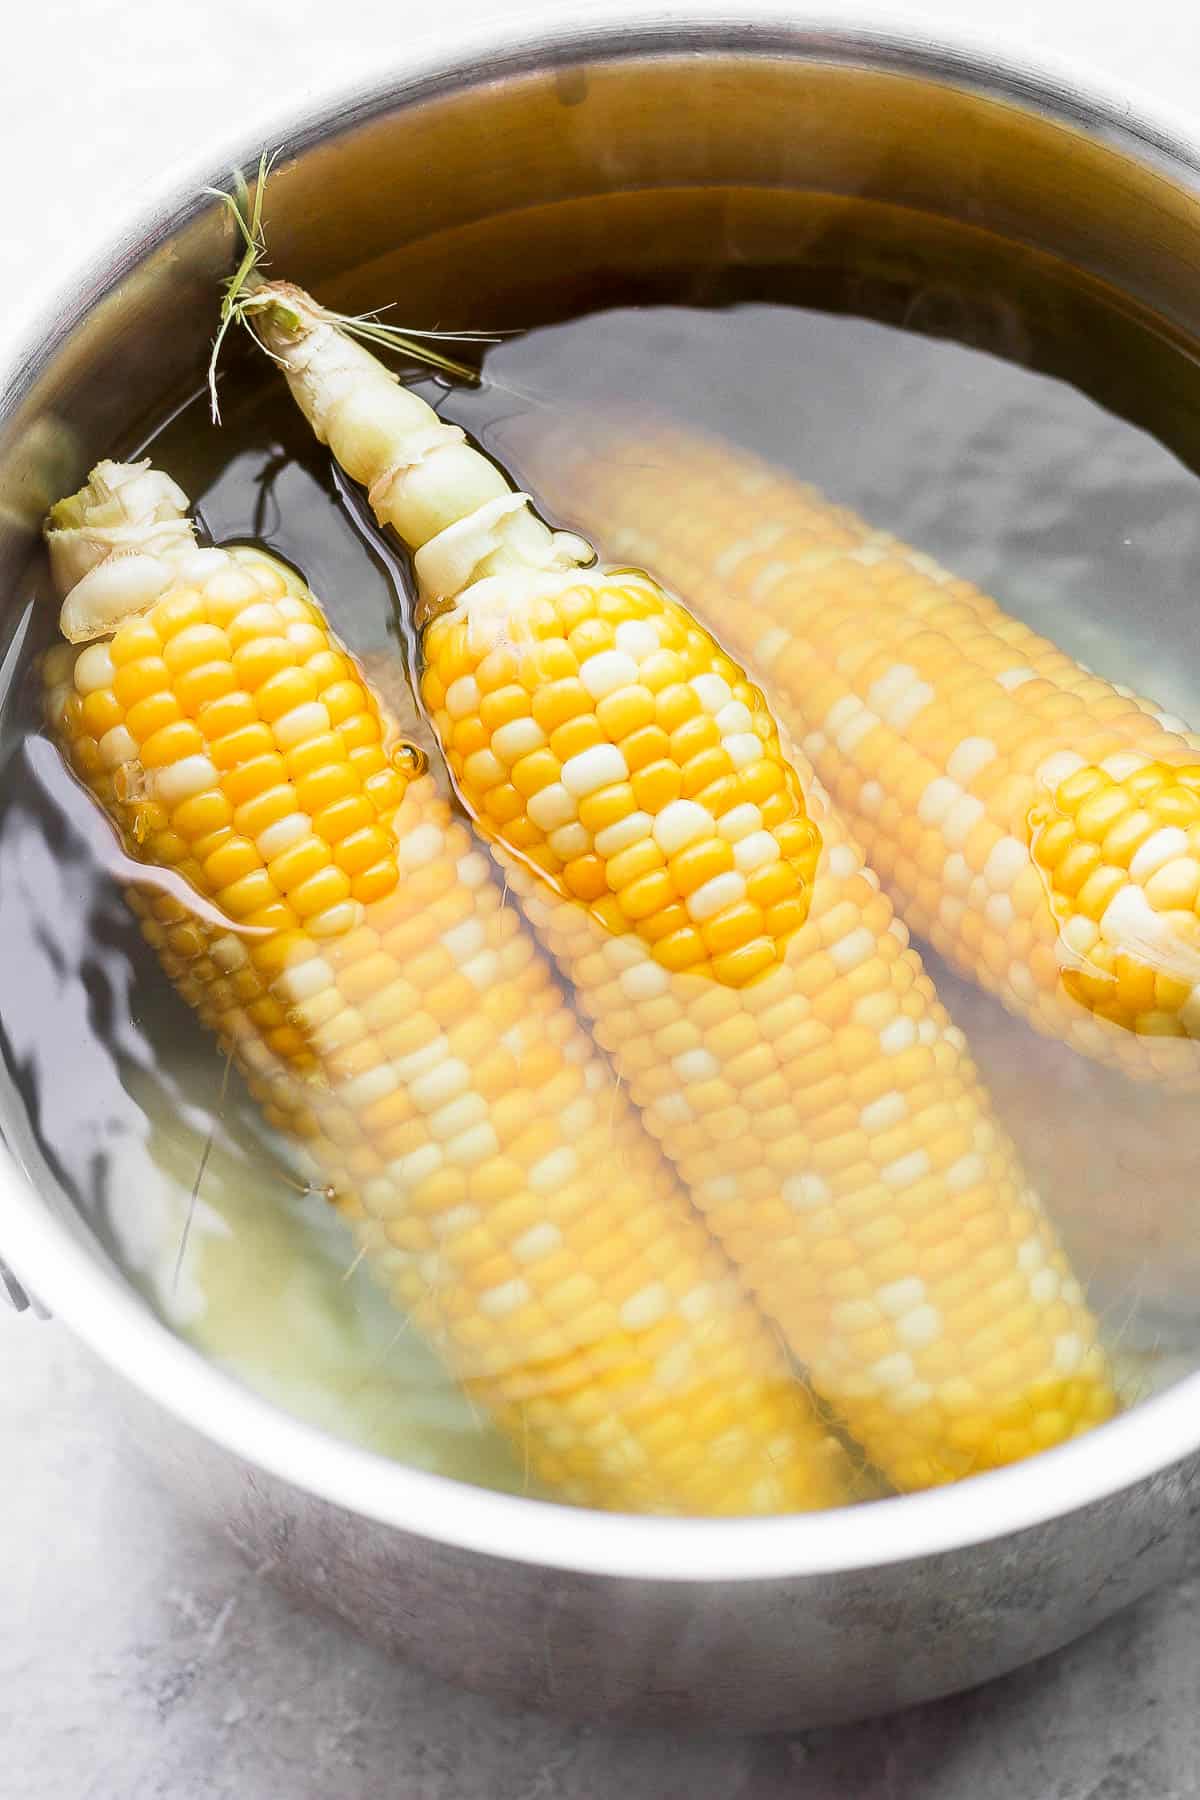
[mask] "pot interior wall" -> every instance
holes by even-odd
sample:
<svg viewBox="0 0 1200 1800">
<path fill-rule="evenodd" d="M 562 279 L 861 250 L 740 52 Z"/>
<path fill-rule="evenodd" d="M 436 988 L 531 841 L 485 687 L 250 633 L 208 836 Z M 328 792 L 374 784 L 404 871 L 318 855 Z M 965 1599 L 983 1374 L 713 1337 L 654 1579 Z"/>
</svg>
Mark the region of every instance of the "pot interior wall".
<svg viewBox="0 0 1200 1800">
<path fill-rule="evenodd" d="M 534 71 L 515 66 L 418 81 L 308 126 L 283 146 L 272 180 L 269 215 L 273 263 L 345 303 L 371 305 L 390 297 L 380 279 L 399 248 L 508 212 L 566 200 L 671 188 L 695 190 L 694 229 L 707 226 L 703 189 L 740 188 L 880 200 L 953 219 L 1051 251 L 1141 301 L 1185 331 L 1196 322 L 1200 279 L 1196 197 L 1158 171 L 1152 153 L 1136 161 L 1114 144 L 1016 104 L 893 66 L 778 53 L 760 33 L 753 55 L 715 49 L 693 55 L 607 55 Z M 0 565 L 10 594 L 46 494 L 144 426 L 201 379 L 213 326 L 213 285 L 232 263 L 232 227 L 213 204 L 188 197 L 146 237 L 127 236 L 110 271 L 70 293 L 0 400 Z M 406 317 L 434 314 L 446 325 L 478 319 L 479 270 L 404 258 Z M 668 233 L 643 245 L 649 263 L 678 255 L 678 239 Z M 752 240 L 738 249 L 751 259 L 761 251 Z"/>
</svg>

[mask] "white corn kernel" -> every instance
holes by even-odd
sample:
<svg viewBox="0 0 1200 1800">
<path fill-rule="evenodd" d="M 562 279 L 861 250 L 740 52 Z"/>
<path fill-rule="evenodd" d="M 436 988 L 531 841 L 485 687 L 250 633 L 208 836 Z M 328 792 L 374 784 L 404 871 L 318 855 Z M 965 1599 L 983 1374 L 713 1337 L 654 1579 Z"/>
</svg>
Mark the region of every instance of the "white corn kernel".
<svg viewBox="0 0 1200 1800">
<path fill-rule="evenodd" d="M 447 1057 L 429 1071 L 409 1083 L 408 1096 L 421 1112 L 432 1113 L 470 1087 L 470 1069 L 460 1058 Z"/>
<path fill-rule="evenodd" d="M 762 813 L 756 804 L 746 802 L 729 809 L 717 822 L 718 831 L 725 840 L 735 844 L 762 830 Z"/>
<path fill-rule="evenodd" d="M 486 1123 L 488 1118 L 488 1105 L 483 1096 L 471 1090 L 458 1095 L 428 1116 L 429 1129 L 434 1137 L 440 1141 L 445 1142 L 456 1138 L 472 1127 Z"/>
<path fill-rule="evenodd" d="M 561 768 L 561 782 L 568 792 L 578 797 L 583 797 L 627 778 L 629 772 L 625 757 L 617 746 L 610 744 L 595 745 L 571 758 Z"/>
<path fill-rule="evenodd" d="M 699 922 L 707 921 L 728 906 L 735 904 L 745 897 L 746 887 L 744 876 L 736 871 L 727 871 L 712 878 L 687 897 L 685 904 L 690 917 Z"/>
<path fill-rule="evenodd" d="M 443 833 L 433 824 L 425 824 L 399 838 L 397 845 L 398 859 L 408 867 L 416 868 L 427 864 L 435 859 L 441 853 L 444 843 Z"/>
<path fill-rule="evenodd" d="M 485 1291 L 479 1297 L 479 1308 L 490 1317 L 503 1317 L 529 1301 L 531 1294 L 527 1283 L 522 1278 L 516 1278 Z"/>
<path fill-rule="evenodd" d="M 446 1160 L 461 1167 L 472 1167 L 499 1153 L 499 1141 L 491 1122 L 486 1120 L 445 1143 Z"/>
<path fill-rule="evenodd" d="M 635 811 L 613 825 L 606 828 L 595 836 L 594 847 L 597 854 L 608 860 L 652 833 L 654 822 L 650 815 L 641 811 Z"/>
<path fill-rule="evenodd" d="M 490 746 L 495 755 L 506 765 L 511 766 L 523 757 L 542 747 L 547 741 L 546 734 L 532 716 L 515 719 L 500 727 L 491 734 Z"/>
<path fill-rule="evenodd" d="M 644 1330 L 653 1327 L 665 1316 L 669 1302 L 669 1293 L 664 1284 L 655 1282 L 640 1290 L 624 1303 L 620 1311 L 621 1322 L 628 1330 Z"/>
<path fill-rule="evenodd" d="M 518 1262 L 529 1263 L 555 1252 L 563 1245 L 562 1233 L 556 1225 L 547 1221 L 530 1228 L 512 1243 L 512 1253 Z"/>
<path fill-rule="evenodd" d="M 658 633 L 651 622 L 643 620 L 626 620 L 617 626 L 615 635 L 617 648 L 637 662 L 655 654 L 659 647 Z"/>
<path fill-rule="evenodd" d="M 715 722 L 723 736 L 752 731 L 754 727 L 754 717 L 744 703 L 732 700 L 728 705 L 724 706 L 716 716 Z"/>
<path fill-rule="evenodd" d="M 202 753 L 183 758 L 177 762 L 153 771 L 153 790 L 157 798 L 168 807 L 173 807 L 197 794 L 213 790 L 219 786 L 219 776 L 211 760 Z"/>
<path fill-rule="evenodd" d="M 748 767 L 762 758 L 763 747 L 759 738 L 752 733 L 734 733 L 722 739 L 722 745 L 736 770 Z"/>
<path fill-rule="evenodd" d="M 705 711 L 714 717 L 733 701 L 733 694 L 728 684 L 722 677 L 709 673 L 692 677 L 689 683 Z"/>
<path fill-rule="evenodd" d="M 1187 835 L 1179 827 L 1163 827 L 1151 835 L 1138 849 L 1131 860 L 1129 867 L 1131 881 L 1142 884 L 1167 863 L 1186 853 L 1189 847 Z"/>
<path fill-rule="evenodd" d="M 98 748 L 103 765 L 108 770 L 112 771 L 127 763 L 137 763 L 140 754 L 137 742 L 124 724 L 113 727 L 100 738 Z"/>
<path fill-rule="evenodd" d="M 284 751 L 292 749 L 298 745 L 330 731 L 332 723 L 328 710 L 322 702 L 314 700 L 295 707 L 275 720 L 271 728 L 278 747 Z"/>
<path fill-rule="evenodd" d="M 706 809 L 693 801 L 680 799 L 669 803 L 653 821 L 653 836 L 660 849 L 669 857 L 711 833 L 712 818 Z"/>
<path fill-rule="evenodd" d="M 478 710 L 481 697 L 475 677 L 469 674 L 460 677 L 450 684 L 445 695 L 445 708 L 451 719 L 456 720 L 474 716 Z"/>
<path fill-rule="evenodd" d="M 947 760 L 947 772 L 951 779 L 966 788 L 974 777 L 995 760 L 998 753 L 993 739 L 980 737 L 967 737 L 958 744 Z"/>
<path fill-rule="evenodd" d="M 876 1297 L 879 1306 L 886 1316 L 898 1318 L 925 1302 L 926 1292 L 924 1281 L 916 1277 L 906 1277 L 878 1290 Z"/>
<path fill-rule="evenodd" d="M 577 820 L 568 823 L 549 833 L 547 840 L 549 847 L 564 863 L 586 854 L 592 847 L 592 839 L 584 827 Z"/>
<path fill-rule="evenodd" d="M 594 700 L 599 700 L 611 693 L 636 682 L 638 674 L 637 664 L 629 655 L 619 649 L 597 652 L 584 660 L 579 669 L 579 678 Z"/>
<path fill-rule="evenodd" d="M 359 1112 L 395 1091 L 400 1084 L 395 1070 L 391 1064 L 383 1063 L 376 1067 L 342 1084 L 338 1090 L 338 1097 L 343 1105 L 351 1112 Z"/>
<path fill-rule="evenodd" d="M 776 840 L 768 831 L 755 831 L 736 842 L 734 849 L 735 864 L 738 870 L 746 874 L 780 860 L 781 852 Z"/>
<path fill-rule="evenodd" d="M 529 798 L 526 810 L 531 821 L 543 831 L 548 832 L 572 821 L 577 817 L 577 807 L 573 797 L 562 783 L 551 783 Z"/>
<path fill-rule="evenodd" d="M 312 823 L 306 814 L 293 813 L 263 829 L 257 841 L 257 848 L 264 862 L 268 862 L 307 839 L 312 833 Z"/>
<path fill-rule="evenodd" d="M 533 1192 L 550 1193 L 566 1184 L 578 1172 L 578 1155 L 570 1145 L 563 1145 L 543 1157 L 529 1170 L 528 1185 Z"/>
<path fill-rule="evenodd" d="M 464 963 L 484 948 L 486 941 L 485 927 L 479 918 L 469 918 L 441 933 L 440 941 L 457 963 Z"/>
<path fill-rule="evenodd" d="M 108 644 L 104 642 L 94 642 L 86 646 L 76 658 L 73 668 L 73 677 L 76 691 L 82 696 L 111 687 L 116 672 Z"/>
</svg>

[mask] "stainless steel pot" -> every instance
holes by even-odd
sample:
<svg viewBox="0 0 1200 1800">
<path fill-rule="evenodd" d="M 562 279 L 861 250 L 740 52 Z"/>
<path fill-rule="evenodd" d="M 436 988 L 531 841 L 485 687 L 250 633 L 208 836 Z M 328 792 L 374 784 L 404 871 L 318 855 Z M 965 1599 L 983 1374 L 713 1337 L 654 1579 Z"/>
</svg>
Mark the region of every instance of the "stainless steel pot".
<svg viewBox="0 0 1200 1800">
<path fill-rule="evenodd" d="M 233 1383 L 161 1327 L 105 1256 L 41 1157 L 10 1093 L 2 1122 L 12 1153 L 0 1169 L 0 1249 L 24 1282 L 124 1380 L 141 1447 L 206 1511 L 296 1590 L 448 1677 L 522 1701 L 622 1719 L 696 1721 L 760 1728 L 841 1719 L 915 1702 L 986 1678 L 1060 1645 L 1182 1568 L 1200 1501 L 1200 1376 L 1072 1446 L 957 1489 L 882 1502 L 866 1510 L 767 1522 L 675 1522 L 588 1514 L 495 1495 L 392 1465 L 309 1429 Z M 601 24 L 541 39 L 480 45 L 447 63 L 401 69 L 383 86 L 285 126 L 271 203 L 274 263 L 329 292 L 353 269 L 438 233 L 470 234 L 500 211 L 653 187 L 696 189 L 713 183 L 823 190 L 903 203 L 1049 249 L 1155 309 L 1168 327 L 1200 334 L 1200 161 L 1195 150 L 1111 105 L 1061 85 L 928 44 L 770 20 Z M 132 430 L 198 381 L 230 243 L 218 214 L 197 196 L 260 146 L 212 163 L 115 243 L 7 359 L 0 405 L 0 591 L 11 606 L 42 504 Z M 469 260 L 414 250 L 405 278 L 452 303 L 476 277 Z"/>
</svg>

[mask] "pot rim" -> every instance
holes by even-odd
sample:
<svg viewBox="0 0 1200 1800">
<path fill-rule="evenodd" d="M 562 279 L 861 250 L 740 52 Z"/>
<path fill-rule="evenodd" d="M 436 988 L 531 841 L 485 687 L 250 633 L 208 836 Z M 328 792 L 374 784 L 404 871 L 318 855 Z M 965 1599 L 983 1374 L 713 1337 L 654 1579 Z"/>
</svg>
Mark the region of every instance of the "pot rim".
<svg viewBox="0 0 1200 1800">
<path fill-rule="evenodd" d="M 1084 1437 L 1028 1461 L 949 1487 L 820 1514 L 734 1520 L 666 1519 L 594 1512 L 498 1493 L 404 1466 L 332 1437 L 263 1400 L 176 1337 L 38 1196 L 32 1177 L 6 1151 L 0 1158 L 1 1249 L 41 1299 L 102 1361 L 202 1436 L 300 1490 L 386 1526 L 483 1555 L 588 1575 L 698 1583 L 826 1576 L 946 1553 L 1045 1524 L 1166 1471 L 1200 1447 L 1200 1372 Z M 384 111 L 494 80 L 572 62 L 695 54 L 782 55 L 925 76 L 1053 117 L 1193 187 L 1200 187 L 1200 149 L 1181 116 L 1118 92 L 1048 59 L 1032 71 L 982 39 L 799 18 L 778 6 L 700 2 L 647 13 L 620 5 L 571 24 L 522 18 L 491 22 L 433 50 L 424 44 L 385 80 L 335 89 L 258 127 L 249 150 L 245 132 L 217 158 L 181 162 L 157 183 L 119 230 L 105 229 L 80 263 L 66 304 L 58 271 L 34 289 L 15 335 L 20 346 L 0 372 L 0 422 L 11 414 L 87 312 L 133 265 L 210 202 L 202 191 L 231 168 L 253 164 L 261 144 L 284 144 L 288 154 Z"/>
</svg>

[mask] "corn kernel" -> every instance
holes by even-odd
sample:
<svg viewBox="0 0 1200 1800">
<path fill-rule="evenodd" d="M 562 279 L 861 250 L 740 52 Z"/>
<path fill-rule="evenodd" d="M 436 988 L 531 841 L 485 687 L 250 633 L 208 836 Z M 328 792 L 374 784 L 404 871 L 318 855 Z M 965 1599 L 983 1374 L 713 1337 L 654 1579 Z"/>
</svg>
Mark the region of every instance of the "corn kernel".
<svg viewBox="0 0 1200 1800">
<path fill-rule="evenodd" d="M 541 749 L 519 760 L 509 772 L 509 779 L 516 790 L 527 799 L 544 787 L 557 782 L 560 770 L 560 762 L 549 749 Z"/>
<path fill-rule="evenodd" d="M 282 668 L 263 681 L 257 688 L 254 696 L 259 715 L 265 722 L 273 724 L 295 708 L 314 701 L 318 692 L 318 684 L 309 671 L 299 666 Z"/>
<path fill-rule="evenodd" d="M 549 735 L 573 718 L 591 715 L 593 708 L 591 697 L 581 681 L 573 673 L 534 690 L 531 705 L 527 702 L 526 708 L 543 731 Z"/>
<path fill-rule="evenodd" d="M 250 757 L 224 769 L 221 778 L 222 790 L 235 807 L 286 781 L 288 772 L 284 759 L 275 752 Z M 219 769 L 221 765 L 216 753 L 219 746 L 212 746 L 212 759 Z"/>
<path fill-rule="evenodd" d="M 144 616 L 129 619 L 119 627 L 109 644 L 109 652 L 115 669 L 119 669 L 132 662 L 160 656 L 161 642 L 152 624 Z"/>
<path fill-rule="evenodd" d="M 630 783 L 618 782 L 582 797 L 578 803 L 578 817 L 580 825 L 588 832 L 594 835 L 610 829 L 632 815 L 637 809 L 634 791 Z"/>
<path fill-rule="evenodd" d="M 375 805 L 374 796 L 385 792 L 390 801 L 394 782 L 390 771 L 371 778 L 369 783 L 360 783 L 351 765 L 340 757 L 312 769 L 295 781 L 295 792 L 300 808 L 316 819 L 326 809 L 357 798 L 360 792 L 369 792 Z"/>
<path fill-rule="evenodd" d="M 146 769 L 161 768 L 190 756 L 199 755 L 205 748 L 203 736 L 191 720 L 177 719 L 153 732 L 141 745 L 140 758 Z"/>
<path fill-rule="evenodd" d="M 683 897 L 690 895 L 710 880 L 734 868 L 734 856 L 732 846 L 723 839 L 713 837 L 704 839 L 687 847 L 671 858 L 668 866 L 673 886 L 677 894 Z"/>
<path fill-rule="evenodd" d="M 563 764 L 586 751 L 606 742 L 605 736 L 594 715 L 588 714 L 572 718 L 552 732 L 550 738 L 550 751 L 559 764 Z"/>
<path fill-rule="evenodd" d="M 653 726 L 656 718 L 656 702 L 649 690 L 639 685 L 629 685 L 604 696 L 596 705 L 596 716 L 604 732 L 611 741 L 624 745 L 626 739 L 645 728 Z"/>
<path fill-rule="evenodd" d="M 594 855 L 587 855 L 568 862 L 563 869 L 563 878 L 568 888 L 577 898 L 587 901 L 598 900 L 608 892 L 608 882 L 604 863 Z"/>
<path fill-rule="evenodd" d="M 682 792 L 682 774 L 675 762 L 664 760 L 649 764 L 633 774 L 631 784 L 638 809 L 655 816 L 680 797 Z"/>
<path fill-rule="evenodd" d="M 170 672 L 160 655 L 145 655 L 118 665 L 113 679 L 113 690 L 117 699 L 127 711 L 139 701 L 170 687 Z"/>
</svg>

